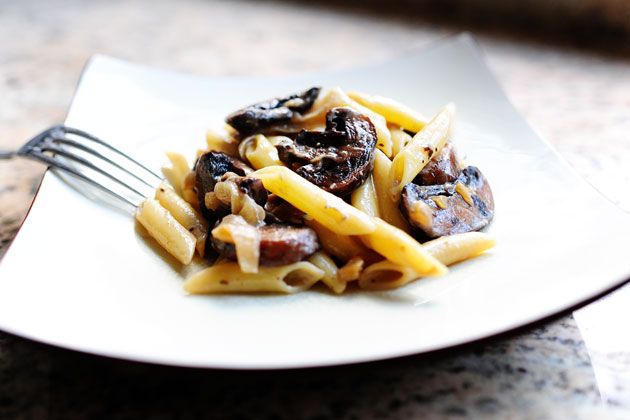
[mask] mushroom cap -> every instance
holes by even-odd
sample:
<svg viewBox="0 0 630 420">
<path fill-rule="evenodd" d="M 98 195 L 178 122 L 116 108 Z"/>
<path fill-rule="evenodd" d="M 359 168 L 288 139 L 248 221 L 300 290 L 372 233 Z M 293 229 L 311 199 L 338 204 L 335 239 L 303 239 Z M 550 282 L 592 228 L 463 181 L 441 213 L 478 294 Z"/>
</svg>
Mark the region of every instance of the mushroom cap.
<svg viewBox="0 0 630 420">
<path fill-rule="evenodd" d="M 442 236 L 479 230 L 488 225 L 494 216 L 494 202 L 490 185 L 479 169 L 473 166 L 468 166 L 462 170 L 456 181 L 437 185 L 418 185 L 412 182 L 404 187 L 401 196 L 400 209 L 412 226 L 419 229 L 429 238 L 434 238 Z"/>
<path fill-rule="evenodd" d="M 296 113 L 301 114 L 309 110 L 315 101 L 321 89 L 320 87 L 313 87 L 305 91 L 293 94 L 283 98 L 276 98 L 256 103 L 231 113 L 226 119 L 227 123 L 239 132 L 243 138 L 252 134 L 261 133 L 272 126 L 289 123 Z"/>
<path fill-rule="evenodd" d="M 374 126 L 368 117 L 344 106 L 330 109 L 326 115 L 326 131 L 301 131 L 294 140 L 287 139 L 276 146 L 280 160 L 301 176 L 324 190 L 339 196 L 347 195 L 363 183 L 369 175 L 373 166 L 374 150 L 378 138 Z"/>
</svg>

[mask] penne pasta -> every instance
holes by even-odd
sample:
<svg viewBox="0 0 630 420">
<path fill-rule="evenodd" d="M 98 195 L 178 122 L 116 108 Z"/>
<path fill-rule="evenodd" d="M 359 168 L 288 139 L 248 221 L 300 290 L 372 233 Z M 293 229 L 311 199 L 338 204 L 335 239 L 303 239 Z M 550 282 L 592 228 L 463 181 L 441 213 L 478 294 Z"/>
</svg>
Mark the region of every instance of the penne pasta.
<svg viewBox="0 0 630 420">
<path fill-rule="evenodd" d="M 151 236 L 165 249 L 173 256 L 183 264 L 189 264 L 193 257 L 197 241 L 194 235 L 179 223 L 157 200 L 149 198 L 142 202 L 138 207 L 136 214 L 136 218 L 146 229 Z"/>
<path fill-rule="evenodd" d="M 427 119 L 419 113 L 408 107 L 392 99 L 386 97 L 375 95 L 370 95 L 354 91 L 349 91 L 348 96 L 360 104 L 373 111 L 383 116 L 388 122 L 396 124 L 411 132 L 416 133 L 421 130 L 426 125 Z"/>
<path fill-rule="evenodd" d="M 380 212 L 373 182 L 372 175 L 370 175 L 366 181 L 362 185 L 352 192 L 351 197 L 351 204 L 356 208 L 373 217 L 380 217 Z"/>
<path fill-rule="evenodd" d="M 340 294 L 344 292 L 346 288 L 346 282 L 339 281 L 338 274 L 338 267 L 331 257 L 325 252 L 319 251 L 309 257 L 308 261 L 323 271 L 324 273 L 322 281 L 326 286 L 336 294 Z"/>
<path fill-rule="evenodd" d="M 422 275 L 442 275 L 447 273 L 447 269 L 444 265 L 431 255 L 413 238 L 403 231 L 389 224 L 378 218 L 373 218 L 376 225 L 376 230 L 369 234 L 361 236 L 362 241 L 370 248 L 394 263 L 404 266 L 412 268 Z"/>
<path fill-rule="evenodd" d="M 385 290 L 397 288 L 407 284 L 421 277 L 413 268 L 400 265 L 387 260 L 385 260 L 373 264 L 367 267 L 361 274 L 358 280 L 358 284 L 360 288 L 368 290 Z"/>
<path fill-rule="evenodd" d="M 495 245 L 495 240 L 487 234 L 479 232 L 469 232 L 465 233 L 442 237 L 425 243 L 423 247 L 426 251 L 445 265 L 451 265 L 479 255 Z M 359 278 L 359 287 L 370 290 L 386 290 L 400 287 L 422 277 L 417 271 L 411 268 L 385 260 L 371 265 L 364 270 Z"/>
<path fill-rule="evenodd" d="M 354 237 L 344 235 L 340 235 L 325 227 L 314 220 L 307 220 L 306 225 L 313 229 L 317 234 L 320 243 L 322 247 L 327 253 L 345 262 L 356 256 L 365 256 L 371 253 L 372 251 L 365 247 L 361 241 Z"/>
<path fill-rule="evenodd" d="M 390 191 L 393 200 L 398 202 L 400 194 L 405 185 L 411 183 L 433 156 L 441 150 L 450 134 L 455 110 L 453 105 L 449 104 L 441 111 L 419 132 L 413 137 L 412 141 L 403 148 L 396 156 L 393 160 L 390 175 L 392 185 Z"/>
<path fill-rule="evenodd" d="M 334 294 L 342 294 L 354 280 L 362 289 L 381 290 L 400 287 L 420 277 L 446 275 L 449 265 L 476 256 L 494 246 L 494 239 L 480 232 L 453 233 L 483 229 L 494 217 L 494 200 L 486 179 L 476 167 L 464 167 L 450 139 L 455 108 L 450 103 L 428 122 L 420 113 L 392 99 L 358 92 L 344 92 L 339 86 L 324 90 L 316 86 L 303 91 L 252 104 L 228 114 L 224 129 L 206 131 L 207 149 L 199 150 L 196 157 L 203 160 L 192 170 L 184 155 L 167 152 L 170 165 L 162 170 L 167 180 L 158 187 L 153 198 L 145 200 L 137 209 L 136 218 L 156 241 L 183 264 L 190 264 L 195 252 L 202 256 L 211 246 L 216 257 L 212 266 L 196 273 L 185 282 L 184 288 L 191 293 L 293 293 L 308 289 L 320 279 Z M 414 236 L 420 238 L 442 236 L 422 245 Z M 437 161 L 422 172 L 432 158 Z"/>
<path fill-rule="evenodd" d="M 186 177 L 190 171 L 190 167 L 185 157 L 179 153 L 173 152 L 167 152 L 167 157 L 171 163 L 171 167 L 162 167 L 162 173 L 175 190 L 181 197 Z"/>
<path fill-rule="evenodd" d="M 216 130 L 208 129 L 206 132 L 206 139 L 207 147 L 209 151 L 217 151 L 225 153 L 231 156 L 238 156 L 238 149 L 239 143 L 233 138 L 223 131 L 223 133 Z"/>
<path fill-rule="evenodd" d="M 204 256 L 206 242 L 208 231 L 208 225 L 206 221 L 189 203 L 179 196 L 176 193 L 170 186 L 163 182 L 156 190 L 155 199 L 186 229 L 196 237 L 196 248 L 199 255 Z"/>
<path fill-rule="evenodd" d="M 389 126 L 390 131 L 392 140 L 392 157 L 395 157 L 405 146 L 411 142 L 412 136 L 405 131 L 401 128 L 397 126 Z"/>
<path fill-rule="evenodd" d="M 374 166 L 372 176 L 374 183 L 374 188 L 378 204 L 380 217 L 388 223 L 406 232 L 410 231 L 409 225 L 402 215 L 397 204 L 392 199 L 389 193 L 389 189 L 391 185 L 390 176 L 392 162 L 381 152 L 377 150 L 375 151 Z"/>
<path fill-rule="evenodd" d="M 270 142 L 268 138 L 261 134 L 247 138 L 241 142 L 238 149 L 240 156 L 248 161 L 254 169 L 260 169 L 269 166 L 280 165 L 284 165 L 280 160 L 278 156 L 278 152 L 274 145 Z"/>
<path fill-rule="evenodd" d="M 449 265 L 474 257 L 493 247 L 496 243 L 495 239 L 489 235 L 481 232 L 468 232 L 464 233 L 441 237 L 427 242 L 423 244 L 423 248 L 429 253 L 444 264 Z"/>
<path fill-rule="evenodd" d="M 324 226 L 336 233 L 347 235 L 360 235 L 372 232 L 376 227 L 371 217 L 347 203 L 340 198 L 319 188 L 286 167 L 280 166 L 271 166 L 256 171 L 251 176 L 261 179 L 266 189 L 282 198 Z"/>
<path fill-rule="evenodd" d="M 257 273 L 243 273 L 235 262 L 223 262 L 207 268 L 191 276 L 184 284 L 185 291 L 194 294 L 231 293 L 294 293 L 306 290 L 325 276 L 324 271 L 309 262 L 302 261 L 294 264 L 276 267 L 260 267 Z"/>
</svg>

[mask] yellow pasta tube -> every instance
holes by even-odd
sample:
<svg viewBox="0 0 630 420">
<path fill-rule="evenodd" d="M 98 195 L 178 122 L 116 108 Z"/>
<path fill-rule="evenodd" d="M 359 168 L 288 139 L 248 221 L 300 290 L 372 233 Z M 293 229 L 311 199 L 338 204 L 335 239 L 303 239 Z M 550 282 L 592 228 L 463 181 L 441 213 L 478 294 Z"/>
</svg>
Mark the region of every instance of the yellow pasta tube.
<svg viewBox="0 0 630 420">
<path fill-rule="evenodd" d="M 398 125 L 412 132 L 416 133 L 422 129 L 426 124 L 426 118 L 416 111 L 390 98 L 376 95 L 371 95 L 354 91 L 349 91 L 348 96 L 360 104 L 385 117 L 387 121 Z"/>
<path fill-rule="evenodd" d="M 422 275 L 442 275 L 447 273 L 447 268 L 434 257 L 427 252 L 417 241 L 405 232 L 377 218 L 373 218 L 376 225 L 376 230 L 369 234 L 361 236 L 362 241 L 369 247 L 377 252 L 387 259 L 397 264 L 412 268 Z"/>
<path fill-rule="evenodd" d="M 487 234 L 479 232 L 467 232 L 438 238 L 423 244 L 423 248 L 430 254 L 444 264 L 449 265 L 477 256 L 495 245 L 495 240 Z M 359 278 L 359 287 L 371 290 L 381 290 L 398 288 L 423 276 L 412 268 L 404 266 L 386 260 L 370 265 L 364 270 Z"/>
<path fill-rule="evenodd" d="M 387 260 L 385 260 L 373 264 L 367 267 L 360 275 L 358 282 L 360 288 L 368 290 L 385 290 L 397 288 L 409 283 L 421 277 L 413 268 L 399 265 Z"/>
<path fill-rule="evenodd" d="M 454 110 L 454 106 L 450 103 L 441 111 L 419 132 L 413 137 L 412 141 L 399 152 L 393 160 L 390 177 L 392 181 L 392 186 L 390 192 L 392 199 L 397 202 L 403 187 L 412 181 L 430 160 L 433 155 L 437 154 L 441 150 L 449 136 L 453 122 Z"/>
<path fill-rule="evenodd" d="M 341 294 L 346 288 L 347 283 L 339 280 L 338 275 L 338 268 L 336 264 L 326 252 L 319 251 L 309 257 L 308 261 L 323 271 L 324 273 L 321 281 L 331 290 L 337 294 Z"/>
<path fill-rule="evenodd" d="M 266 189 L 282 198 L 335 233 L 349 235 L 360 235 L 372 232 L 376 227 L 371 217 L 347 203 L 340 198 L 319 188 L 286 167 L 280 166 L 270 166 L 254 172 L 251 176 L 261 179 Z"/>
<path fill-rule="evenodd" d="M 407 144 L 411 142 L 412 136 L 397 126 L 389 126 L 390 131 L 392 140 L 392 156 L 395 157 Z"/>
<path fill-rule="evenodd" d="M 376 217 L 380 217 L 379 209 L 376 195 L 371 174 L 362 185 L 352 192 L 351 197 L 351 202 L 354 207 L 371 216 Z"/>
<path fill-rule="evenodd" d="M 186 159 L 182 154 L 174 152 L 167 152 L 166 155 L 171 163 L 171 167 L 163 167 L 162 172 L 166 178 L 173 187 L 177 193 L 181 197 L 186 177 L 190 171 L 190 167 Z"/>
<path fill-rule="evenodd" d="M 279 158 L 277 149 L 275 147 L 264 135 L 260 134 L 244 140 L 239 146 L 239 153 L 243 158 L 247 159 L 254 169 L 260 169 L 268 166 L 283 165 Z"/>
<path fill-rule="evenodd" d="M 300 123 L 307 126 L 323 122 L 324 116 L 331 108 L 338 107 L 349 107 L 362 114 L 368 116 L 375 128 L 377 135 L 377 147 L 384 152 L 387 156 L 391 156 L 392 152 L 391 136 L 389 132 L 385 118 L 381 115 L 364 106 L 352 99 L 339 87 L 334 87 L 319 95 L 312 107 L 312 111 L 306 114 L 300 119 Z"/>
<path fill-rule="evenodd" d="M 389 189 L 391 185 L 390 175 L 392 162 L 381 152 L 377 149 L 375 152 L 373 173 L 374 187 L 376 194 L 379 210 L 380 217 L 388 223 L 406 232 L 410 231 L 409 225 L 402 215 L 397 205 L 392 199 L 389 193 Z"/>
<path fill-rule="evenodd" d="M 234 139 L 230 137 L 227 133 L 223 133 L 219 131 L 211 129 L 206 130 L 206 141 L 208 150 L 222 152 L 234 157 L 239 156 L 237 155 L 239 143 Z"/>
<path fill-rule="evenodd" d="M 193 275 L 185 281 L 184 286 L 185 290 L 193 294 L 234 293 L 296 293 L 307 289 L 325 276 L 324 271 L 309 262 L 303 261 L 293 264 L 276 267 L 260 267 L 257 273 L 243 273 L 237 264 L 232 262 L 223 262 L 207 268 Z"/>
<path fill-rule="evenodd" d="M 206 242 L 208 231 L 208 224 L 187 201 L 177 195 L 174 190 L 164 182 L 156 189 L 155 197 L 162 206 L 186 229 L 196 237 L 196 248 L 199 255 L 204 256 Z"/>
<path fill-rule="evenodd" d="M 197 241 L 194 235 L 179 223 L 157 200 L 149 198 L 142 202 L 138 207 L 136 214 L 136 218 L 147 230 L 150 235 L 166 250 L 183 264 L 189 264 L 193 257 Z"/>
<path fill-rule="evenodd" d="M 327 253 L 345 262 L 356 256 L 361 256 L 369 254 L 371 251 L 364 246 L 361 242 L 354 237 L 344 235 L 340 235 L 327 228 L 314 220 L 307 220 L 306 224 L 315 231 L 322 247 Z"/>
<path fill-rule="evenodd" d="M 441 237 L 427 242 L 422 245 L 427 252 L 446 265 L 450 265 L 476 256 L 493 247 L 497 241 L 489 235 L 481 232 L 469 232 L 465 233 Z"/>
</svg>

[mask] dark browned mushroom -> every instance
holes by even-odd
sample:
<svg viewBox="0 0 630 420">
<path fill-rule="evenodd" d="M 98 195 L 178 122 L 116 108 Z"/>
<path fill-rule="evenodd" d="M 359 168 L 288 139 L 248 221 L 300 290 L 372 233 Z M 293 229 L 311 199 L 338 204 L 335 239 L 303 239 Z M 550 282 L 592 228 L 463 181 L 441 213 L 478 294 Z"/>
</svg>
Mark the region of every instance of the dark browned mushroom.
<svg viewBox="0 0 630 420">
<path fill-rule="evenodd" d="M 288 96 L 284 98 L 276 98 L 251 105 L 230 114 L 226 119 L 227 123 L 239 132 L 242 137 L 257 133 L 260 133 L 273 126 L 289 123 L 296 113 L 301 114 L 310 109 L 322 89 L 316 86 L 305 91 Z"/>
<path fill-rule="evenodd" d="M 411 225 L 417 227 L 429 238 L 434 238 L 442 236 L 479 230 L 489 224 L 494 214 L 494 204 L 492 192 L 486 179 L 477 167 L 469 166 L 462 170 L 456 181 L 437 185 L 418 185 L 412 182 L 404 187 L 401 197 L 401 210 Z"/>
<path fill-rule="evenodd" d="M 460 172 L 457 158 L 454 147 L 451 142 L 447 142 L 438 154 L 434 156 L 412 182 L 419 185 L 429 185 L 444 184 L 448 182 L 452 182 L 456 180 Z"/>
<path fill-rule="evenodd" d="M 377 138 L 375 129 L 369 118 L 348 108 L 340 107 L 329 110 L 326 116 L 326 131 L 301 131 L 294 140 L 287 139 L 277 145 L 280 160 L 301 176 L 324 190 L 340 196 L 347 195 L 363 183 L 370 173 L 373 163 L 374 150 Z"/>
<path fill-rule="evenodd" d="M 222 178 L 226 173 L 230 172 L 243 177 L 252 172 L 253 170 L 243 162 L 222 152 L 210 151 L 200 156 L 196 162 L 193 169 L 195 172 L 195 188 L 201 212 L 206 218 L 212 222 L 217 219 L 212 210 L 208 209 L 205 204 L 205 199 L 206 193 L 213 192 L 215 186 Z M 266 201 L 266 191 L 263 187 L 261 181 L 251 178 L 242 178 L 236 181 L 242 191 L 253 197 L 259 204 L 263 205 Z"/>
<path fill-rule="evenodd" d="M 263 266 L 276 266 L 290 264 L 300 261 L 316 252 L 319 248 L 319 243 L 316 233 L 311 229 L 307 227 L 298 227 L 287 225 L 273 224 L 257 227 L 261 235 L 259 264 Z M 212 237 L 212 244 L 215 250 L 224 257 L 234 260 L 236 260 L 236 255 L 235 246 Z"/>
</svg>

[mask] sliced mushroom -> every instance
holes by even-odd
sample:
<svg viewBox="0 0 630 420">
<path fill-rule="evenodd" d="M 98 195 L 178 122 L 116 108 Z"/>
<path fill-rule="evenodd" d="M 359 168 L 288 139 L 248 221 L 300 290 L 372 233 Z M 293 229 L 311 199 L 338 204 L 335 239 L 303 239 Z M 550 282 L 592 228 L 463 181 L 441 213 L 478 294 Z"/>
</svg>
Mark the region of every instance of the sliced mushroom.
<svg viewBox="0 0 630 420">
<path fill-rule="evenodd" d="M 254 171 L 243 162 L 222 152 L 210 151 L 200 156 L 194 166 L 195 176 L 195 188 L 201 211 L 204 216 L 211 221 L 214 221 L 215 217 L 211 209 L 208 209 L 205 204 L 205 197 L 207 193 L 213 192 L 215 186 L 222 178 L 226 173 L 230 172 L 240 176 L 244 176 Z M 245 182 L 244 191 L 248 193 L 255 190 L 255 180 Z M 259 193 L 257 189 L 253 196 L 254 200 Z M 261 182 L 259 187 L 264 191 Z"/>
<path fill-rule="evenodd" d="M 368 117 L 344 106 L 330 109 L 326 116 L 326 131 L 303 131 L 299 133 L 294 141 L 287 139 L 277 145 L 280 160 L 301 176 L 324 190 L 340 196 L 347 195 L 363 183 L 372 169 L 374 153 L 377 137 L 374 126 Z"/>
<path fill-rule="evenodd" d="M 458 160 L 452 143 L 447 142 L 438 154 L 434 156 L 416 177 L 413 182 L 414 183 L 420 185 L 429 185 L 444 184 L 448 182 L 454 182 L 457 178 L 459 174 L 459 169 Z"/>
<path fill-rule="evenodd" d="M 259 264 L 265 266 L 277 266 L 289 264 L 300 261 L 316 252 L 319 248 L 319 244 L 316 232 L 307 227 L 297 227 L 288 225 L 276 224 L 259 226 L 258 228 L 261 234 L 260 247 L 260 255 Z M 236 260 L 236 253 L 235 246 L 230 243 L 224 242 L 213 237 L 212 244 L 215 250 L 224 257 L 234 260 Z"/>
<path fill-rule="evenodd" d="M 314 87 L 305 91 L 288 96 L 284 98 L 276 98 L 251 105 L 230 114 L 226 119 L 227 123 L 239 132 L 242 137 L 257 133 L 260 133 L 273 126 L 289 123 L 296 113 L 301 114 L 309 110 L 315 101 L 321 89 L 320 87 Z"/>
<path fill-rule="evenodd" d="M 479 230 L 489 224 L 494 214 L 494 205 L 493 196 L 488 181 L 476 167 L 468 166 L 460 174 L 456 181 L 438 185 L 428 185 L 422 186 L 412 183 L 405 186 L 401 196 L 401 210 L 410 223 L 421 230 L 429 238 L 434 238 L 442 236 Z"/>
</svg>

